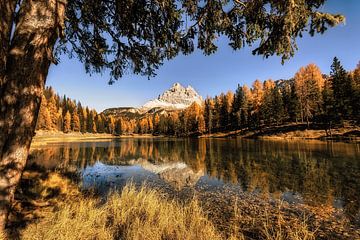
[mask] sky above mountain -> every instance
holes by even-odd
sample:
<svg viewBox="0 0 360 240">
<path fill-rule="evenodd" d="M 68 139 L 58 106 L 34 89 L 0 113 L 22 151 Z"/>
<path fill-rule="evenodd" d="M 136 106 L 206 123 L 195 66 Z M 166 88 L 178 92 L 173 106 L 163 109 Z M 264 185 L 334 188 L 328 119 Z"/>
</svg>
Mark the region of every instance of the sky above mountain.
<svg viewBox="0 0 360 240">
<path fill-rule="evenodd" d="M 261 56 L 253 56 L 251 52 L 252 48 L 247 47 L 235 52 L 227 44 L 227 40 L 221 37 L 218 41 L 219 51 L 211 56 L 204 56 L 199 50 L 188 56 L 180 55 L 174 59 L 166 62 L 158 71 L 156 77 L 150 79 L 146 77 L 130 74 L 111 85 L 107 84 L 109 77 L 108 73 L 90 75 L 86 73 L 83 65 L 76 59 L 69 59 L 65 56 L 61 56 L 61 62 L 57 66 L 53 65 L 50 69 L 46 85 L 54 87 L 56 91 L 62 95 L 65 94 L 70 97 L 79 100 L 84 104 L 99 111 L 112 107 L 130 106 L 139 107 L 149 100 L 155 98 L 173 85 L 173 83 L 178 82 L 185 86 L 192 85 L 202 97 L 211 96 L 230 90 L 235 90 L 238 83 L 250 85 L 256 79 L 265 80 L 270 78 L 274 80 L 291 78 L 300 67 L 312 63 L 316 63 L 324 73 L 329 74 L 333 57 L 337 56 L 347 70 L 354 69 L 360 59 L 359 43 L 360 39 L 360 0 L 329 0 L 321 10 L 328 12 L 345 14 L 346 18 L 346 24 L 330 29 L 324 34 L 311 37 L 306 34 L 297 40 L 299 49 L 294 57 L 281 65 L 280 57 L 272 57 L 265 59 Z"/>
</svg>

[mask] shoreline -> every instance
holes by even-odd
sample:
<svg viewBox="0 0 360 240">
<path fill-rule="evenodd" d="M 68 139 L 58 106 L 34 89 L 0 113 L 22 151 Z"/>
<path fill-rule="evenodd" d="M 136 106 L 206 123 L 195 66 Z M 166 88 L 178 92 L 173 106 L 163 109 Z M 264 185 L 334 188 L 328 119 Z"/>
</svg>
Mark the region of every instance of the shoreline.
<svg viewBox="0 0 360 240">
<path fill-rule="evenodd" d="M 305 124 L 288 124 L 286 125 L 282 125 L 269 127 L 265 127 L 260 130 L 251 130 L 247 129 L 231 131 L 227 132 L 221 132 L 210 134 L 205 134 L 199 137 L 202 138 L 226 138 L 235 137 L 249 139 L 274 140 L 309 140 L 330 141 L 352 143 L 360 143 L 360 126 L 340 127 L 332 129 L 332 133 L 330 137 L 325 130 L 315 127 L 308 129 Z"/>
<path fill-rule="evenodd" d="M 104 133 L 88 133 L 74 132 L 66 133 L 58 131 L 37 131 L 35 136 L 33 138 L 31 145 L 31 147 L 43 145 L 50 143 L 62 142 L 81 141 L 100 141 L 103 139 L 111 139 L 134 138 L 161 138 L 165 136 L 154 136 L 151 134 L 139 134 L 119 135 L 115 135 Z"/>
<path fill-rule="evenodd" d="M 263 128 L 260 130 L 252 130 L 246 129 L 206 134 L 198 136 L 198 138 L 238 138 L 251 139 L 288 141 L 297 140 L 308 140 L 329 141 L 351 143 L 360 143 L 360 126 L 342 127 L 332 129 L 332 134 L 330 137 L 325 130 L 316 128 L 308 129 L 302 124 L 290 124 L 286 125 L 275 126 Z M 48 144 L 49 143 L 73 141 L 100 141 L 103 139 L 113 139 L 136 138 L 175 138 L 177 137 L 164 135 L 142 134 L 132 134 L 116 135 L 104 133 L 88 133 L 74 132 L 66 133 L 58 131 L 37 131 L 32 142 L 31 147 Z"/>
</svg>

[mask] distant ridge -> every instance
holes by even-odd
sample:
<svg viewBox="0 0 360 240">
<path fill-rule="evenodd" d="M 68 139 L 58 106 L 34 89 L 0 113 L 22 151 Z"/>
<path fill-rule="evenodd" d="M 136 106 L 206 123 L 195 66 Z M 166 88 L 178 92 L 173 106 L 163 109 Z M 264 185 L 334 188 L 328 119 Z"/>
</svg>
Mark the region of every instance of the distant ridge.
<svg viewBox="0 0 360 240">
<path fill-rule="evenodd" d="M 128 107 L 110 108 L 103 111 L 104 115 L 113 115 L 117 116 L 122 115 L 141 115 L 147 113 L 161 112 L 166 111 L 181 110 L 186 108 L 190 106 L 194 101 L 200 105 L 201 105 L 203 100 L 202 98 L 192 86 L 185 87 L 178 83 L 174 83 L 171 88 L 167 90 L 163 93 L 157 98 L 149 101 L 145 103 L 142 107 L 138 108 Z"/>
</svg>

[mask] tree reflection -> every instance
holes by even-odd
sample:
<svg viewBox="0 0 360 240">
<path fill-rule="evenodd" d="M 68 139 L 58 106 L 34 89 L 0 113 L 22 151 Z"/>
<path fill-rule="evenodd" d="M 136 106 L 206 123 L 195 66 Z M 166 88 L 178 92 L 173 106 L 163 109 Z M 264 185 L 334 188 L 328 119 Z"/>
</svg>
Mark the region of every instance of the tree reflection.
<svg viewBox="0 0 360 240">
<path fill-rule="evenodd" d="M 89 142 L 56 144 L 33 149 L 30 159 L 28 164 L 37 164 L 50 169 L 65 170 L 69 168 L 83 169 L 87 166 L 92 166 L 98 161 L 110 165 L 127 165 L 144 159 L 153 164 L 158 165 L 175 162 L 185 163 L 195 174 L 205 173 L 211 178 L 215 178 L 226 183 L 238 184 L 245 191 L 257 194 L 265 198 L 280 198 L 286 191 L 300 194 L 302 202 L 312 205 L 334 205 L 335 201 L 342 206 L 349 217 L 354 218 L 359 213 L 360 201 L 360 153 L 359 146 L 355 144 L 316 142 L 294 141 L 289 142 L 279 141 L 263 141 L 232 139 L 122 139 L 105 142 Z"/>
</svg>

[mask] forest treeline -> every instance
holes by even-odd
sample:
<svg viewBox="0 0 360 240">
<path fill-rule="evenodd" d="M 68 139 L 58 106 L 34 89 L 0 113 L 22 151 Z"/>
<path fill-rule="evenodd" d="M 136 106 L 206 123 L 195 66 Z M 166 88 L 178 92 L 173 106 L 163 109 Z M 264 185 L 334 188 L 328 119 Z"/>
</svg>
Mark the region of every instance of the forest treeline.
<svg viewBox="0 0 360 240">
<path fill-rule="evenodd" d="M 118 117 L 99 114 L 94 110 L 82 106 L 80 102 L 55 94 L 51 87 L 46 88 L 43 96 L 37 125 L 37 129 L 50 130 L 56 130 L 66 132 L 80 132 L 122 134 L 130 134 L 134 133 L 145 134 L 161 134 L 178 136 L 197 135 L 243 129 L 245 128 L 258 129 L 263 127 L 293 122 L 302 123 L 316 123 L 323 124 L 325 129 L 329 129 L 335 124 L 348 120 L 359 123 L 360 119 L 360 64 L 352 71 L 345 71 L 339 60 L 335 57 L 331 66 L 330 76 L 323 74 L 317 65 L 311 64 L 300 68 L 292 79 L 274 81 L 270 79 L 265 81 L 255 80 L 251 87 L 239 84 L 235 92 L 229 91 L 214 97 L 207 97 L 202 105 L 194 103 L 182 111 L 170 111 L 152 114 L 147 114 L 137 117 Z"/>
</svg>

